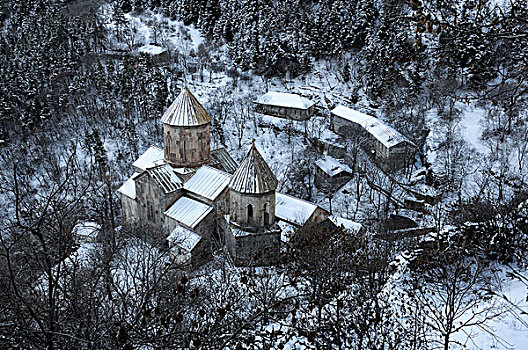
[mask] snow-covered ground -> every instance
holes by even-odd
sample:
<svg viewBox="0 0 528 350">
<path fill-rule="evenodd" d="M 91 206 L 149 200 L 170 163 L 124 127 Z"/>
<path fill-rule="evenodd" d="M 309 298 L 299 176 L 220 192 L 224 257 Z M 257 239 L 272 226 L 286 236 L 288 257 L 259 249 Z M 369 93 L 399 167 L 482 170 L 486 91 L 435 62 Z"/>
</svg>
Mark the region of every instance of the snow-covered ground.
<svg viewBox="0 0 528 350">
<path fill-rule="evenodd" d="M 359 102 L 355 104 L 347 97 L 358 88 L 360 82 L 344 82 L 335 71 L 331 61 L 313 62 L 313 74 L 286 80 L 277 78 L 264 79 L 253 74 L 238 72 L 236 77 L 224 71 L 204 72 L 205 76 L 212 76 L 212 80 L 199 78 L 198 73 L 188 74 L 185 78 L 191 90 L 219 124 L 224 134 L 224 144 L 221 144 L 219 136 L 213 135 L 212 144 L 216 146 L 225 146 L 236 161 L 240 161 L 248 151 L 253 139 L 280 182 L 279 191 L 289 191 L 288 176 L 304 156 L 303 152 L 306 148 L 305 131 L 311 136 L 321 137 L 329 133 L 326 117 L 320 116 L 308 122 L 289 122 L 279 118 L 257 115 L 252 110 L 251 102 L 268 91 L 291 92 L 299 93 L 315 102 L 319 107 L 330 108 L 337 104 L 343 104 L 381 118 L 379 111 L 368 108 L 368 102 L 359 89 Z M 148 13 L 139 16 L 125 15 L 137 33 L 135 44 L 139 46 L 155 44 L 172 52 L 188 55 L 192 49 L 195 53 L 205 41 L 197 29 L 152 13 Z M 517 317 L 525 317 L 520 311 L 528 312 L 528 303 L 520 301 L 526 294 L 526 286 L 504 278 L 503 293 L 508 299 L 519 301 L 521 309 L 515 314 L 507 314 L 489 324 L 504 341 L 499 342 L 484 332 L 475 330 L 475 337 L 466 345 L 471 349 L 528 349 L 528 328 Z M 367 195 L 367 183 L 354 178 L 337 192 L 332 201 L 334 213 L 343 217 L 359 221 L 371 217 L 375 212 L 372 208 L 378 198 Z M 482 157 L 490 152 L 481 139 L 483 131 L 483 120 L 487 112 L 484 108 L 457 102 L 456 107 L 461 110 L 454 131 L 466 144 L 475 157 Z M 428 150 L 427 156 L 434 169 L 439 166 L 437 147 L 444 138 L 445 126 L 440 123 L 437 111 L 432 108 L 427 115 L 427 124 L 432 131 L 427 140 Z M 313 201 L 324 208 L 329 208 L 329 200 L 314 188 Z M 221 50 L 219 54 L 227 68 L 229 64 Z M 154 39 L 153 24 L 161 28 Z M 397 188 L 394 193 L 400 197 L 406 196 Z M 389 183 L 389 179 L 382 178 L 377 181 Z M 296 345 L 288 343 L 291 349 L 300 348 Z M 478 161 L 471 165 L 478 169 Z M 225 108 L 225 119 L 221 108 Z M 287 133 L 290 128 L 296 132 Z"/>
</svg>

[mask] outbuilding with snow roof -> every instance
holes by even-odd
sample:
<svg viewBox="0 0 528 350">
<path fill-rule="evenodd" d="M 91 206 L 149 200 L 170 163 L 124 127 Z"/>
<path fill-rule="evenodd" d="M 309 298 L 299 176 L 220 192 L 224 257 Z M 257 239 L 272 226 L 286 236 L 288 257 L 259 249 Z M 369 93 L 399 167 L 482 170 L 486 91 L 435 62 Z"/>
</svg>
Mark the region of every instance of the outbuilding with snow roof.
<svg viewBox="0 0 528 350">
<path fill-rule="evenodd" d="M 315 172 L 314 183 L 317 188 L 327 193 L 333 193 L 346 184 L 352 177 L 353 171 L 344 161 L 340 161 L 328 155 L 322 155 L 324 156 L 315 162 Z"/>
<path fill-rule="evenodd" d="M 311 118 L 315 111 L 315 103 L 312 101 L 306 98 L 296 94 L 279 92 L 268 92 L 257 99 L 254 103 L 256 112 L 272 116 L 296 120 L 307 120 Z"/>
<path fill-rule="evenodd" d="M 368 152 L 372 154 L 379 165 L 386 169 L 395 169 L 407 167 L 413 159 L 416 151 L 416 146 L 409 140 L 395 129 L 374 117 L 341 105 L 339 105 L 331 111 L 332 116 L 330 128 L 337 133 L 343 136 L 360 138 L 364 138 L 363 142 L 360 142 L 361 146 Z"/>
</svg>

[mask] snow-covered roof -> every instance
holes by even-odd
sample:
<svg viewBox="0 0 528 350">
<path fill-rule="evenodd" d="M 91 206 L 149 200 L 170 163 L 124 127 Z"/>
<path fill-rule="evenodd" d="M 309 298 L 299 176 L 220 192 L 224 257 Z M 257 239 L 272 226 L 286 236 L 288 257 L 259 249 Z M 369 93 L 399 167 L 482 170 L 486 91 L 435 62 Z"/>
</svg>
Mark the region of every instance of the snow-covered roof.
<svg viewBox="0 0 528 350">
<path fill-rule="evenodd" d="M 257 150 L 254 141 L 248 153 L 241 163 L 239 167 L 234 173 L 229 185 L 232 190 L 243 193 L 260 194 L 274 191 L 277 187 L 278 181 L 266 162 Z"/>
<path fill-rule="evenodd" d="M 374 117 L 341 105 L 339 105 L 330 112 L 335 115 L 344 119 L 357 123 L 384 145 L 389 148 L 394 146 L 403 142 L 412 143 L 396 130 Z"/>
<path fill-rule="evenodd" d="M 218 166 L 225 171 L 231 174 L 235 172 L 238 167 L 238 165 L 236 162 L 227 151 L 226 149 L 222 147 L 211 151 L 211 162 L 210 164 L 214 167 Z"/>
<path fill-rule="evenodd" d="M 194 248 L 201 240 L 201 236 L 190 230 L 182 226 L 178 225 L 169 235 L 167 239 L 171 244 L 176 245 L 189 252 L 191 252 Z"/>
<path fill-rule="evenodd" d="M 173 168 L 173 170 L 176 174 L 185 175 L 192 173 L 196 170 L 192 168 L 183 167 L 179 167 L 177 168 Z"/>
<path fill-rule="evenodd" d="M 199 223 L 213 210 L 213 207 L 190 198 L 186 197 L 181 197 L 171 206 L 164 212 L 164 214 L 180 223 L 189 227 L 193 229 Z"/>
<path fill-rule="evenodd" d="M 144 173 L 141 173 L 138 178 L 146 174 L 153 178 L 165 193 L 170 193 L 182 188 L 183 184 L 179 177 L 175 174 L 171 166 L 167 164 L 162 164 L 164 165 L 159 165 L 152 168 L 147 169 Z"/>
<path fill-rule="evenodd" d="M 138 52 L 140 53 L 144 53 L 153 56 L 159 55 L 167 51 L 168 50 L 164 48 L 156 45 L 147 44 L 149 45 L 145 45 L 138 48 Z"/>
<path fill-rule="evenodd" d="M 280 193 L 276 193 L 276 197 L 275 216 L 280 219 L 296 225 L 303 226 L 313 214 L 318 206 L 312 203 L 295 197 Z"/>
<path fill-rule="evenodd" d="M 326 173 L 331 176 L 334 176 L 342 172 L 346 172 L 353 173 L 349 166 L 345 164 L 340 162 L 331 156 L 325 155 L 324 157 L 316 161 L 316 165 L 320 168 Z"/>
<path fill-rule="evenodd" d="M 185 86 L 179 95 L 166 111 L 162 117 L 162 123 L 174 126 L 197 126 L 209 123 L 211 122 L 211 117 L 200 103 L 189 90 L 187 86 Z"/>
<path fill-rule="evenodd" d="M 328 217 L 333 223 L 339 227 L 342 225 L 343 227 L 353 233 L 357 233 L 361 230 L 363 226 L 359 223 L 333 215 Z"/>
<path fill-rule="evenodd" d="M 79 223 L 74 226 L 73 231 L 72 231 L 74 235 L 78 236 L 94 238 L 95 239 L 97 235 L 101 228 L 101 225 L 95 222 L 89 221 L 85 221 Z"/>
<path fill-rule="evenodd" d="M 133 167 L 140 168 L 138 169 L 144 170 L 164 163 L 164 154 L 163 149 L 155 146 L 151 146 L 133 163 Z"/>
<path fill-rule="evenodd" d="M 268 92 L 259 98 L 255 102 L 259 104 L 269 105 L 282 107 L 302 109 L 307 109 L 314 105 L 314 102 L 301 96 L 296 94 L 277 92 Z"/>
<path fill-rule="evenodd" d="M 140 174 L 138 173 L 134 173 L 130 178 L 126 180 L 124 184 L 118 189 L 118 192 L 132 199 L 136 199 L 136 192 L 135 181 L 134 179 Z"/>
<path fill-rule="evenodd" d="M 211 167 L 204 165 L 198 169 L 195 173 L 184 185 L 184 189 L 211 200 L 215 200 L 218 195 L 226 188 L 230 181 L 232 175 Z"/>
</svg>

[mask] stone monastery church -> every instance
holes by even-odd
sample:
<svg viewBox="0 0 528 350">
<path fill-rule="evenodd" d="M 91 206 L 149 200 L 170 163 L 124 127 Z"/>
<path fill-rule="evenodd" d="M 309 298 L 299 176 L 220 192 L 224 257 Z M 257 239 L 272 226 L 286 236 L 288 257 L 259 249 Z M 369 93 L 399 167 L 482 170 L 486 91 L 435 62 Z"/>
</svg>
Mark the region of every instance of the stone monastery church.
<svg viewBox="0 0 528 350">
<path fill-rule="evenodd" d="M 275 263 L 279 257 L 282 226 L 290 224 L 294 227 L 299 227 L 309 222 L 319 223 L 329 218 L 329 214 L 314 204 L 276 192 L 278 181 L 254 143 L 239 166 L 224 148 L 210 150 L 210 131 L 211 117 L 186 86 L 162 117 L 164 149 L 152 146 L 133 163 L 134 173 L 119 189 L 124 224 L 145 224 L 161 232 L 168 242 L 174 260 L 179 263 L 195 265 L 210 255 L 215 243 L 225 244 L 236 265 L 262 265 Z"/>
<path fill-rule="evenodd" d="M 203 258 L 209 253 L 215 240 L 225 243 L 235 262 L 241 264 L 264 264 L 271 263 L 278 259 L 281 231 L 275 223 L 275 192 L 278 181 L 257 149 L 254 144 L 239 166 L 224 149 L 210 151 L 210 132 L 211 116 L 186 87 L 162 116 L 164 148 L 151 147 L 133 163 L 135 173 L 120 189 L 124 223 L 146 223 L 168 234 L 167 239 L 172 246 L 175 258 L 182 263 Z"/>
</svg>

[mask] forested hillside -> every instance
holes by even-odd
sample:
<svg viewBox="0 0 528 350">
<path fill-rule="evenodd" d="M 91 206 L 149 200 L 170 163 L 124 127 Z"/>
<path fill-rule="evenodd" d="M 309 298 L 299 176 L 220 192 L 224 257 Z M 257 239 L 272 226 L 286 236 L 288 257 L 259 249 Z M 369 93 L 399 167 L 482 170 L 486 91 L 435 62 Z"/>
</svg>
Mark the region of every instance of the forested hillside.
<svg viewBox="0 0 528 350">
<path fill-rule="evenodd" d="M 233 349 L 522 349 L 528 330 L 528 69 L 528 3 L 524 0 L 326 0 L 316 1 L 294 0 L 7 0 L 0 3 L 0 349 L 151 349 L 158 348 Z M 144 227 L 123 231 L 117 190 L 133 171 L 131 165 L 149 145 L 162 143 L 160 117 L 186 83 L 211 115 L 211 145 L 226 148 L 238 162 L 254 139 L 279 181 L 279 190 L 313 202 L 335 214 L 361 223 L 367 230 L 353 235 L 324 230 L 288 236 L 277 267 L 235 268 L 220 246 L 212 259 L 193 272 L 174 267 L 166 249 L 151 238 L 160 233 Z M 359 140 L 333 137 L 331 141 L 344 147 L 359 169 L 345 186 L 334 194 L 314 187 L 314 161 L 320 158 L 319 141 L 328 141 L 330 109 L 340 104 L 371 114 L 392 125 L 418 147 L 414 164 L 391 174 L 378 169 L 359 148 Z M 318 113 L 308 124 L 294 124 L 254 113 L 252 102 L 266 91 L 296 92 L 315 101 Z M 97 242 L 80 243 L 73 232 L 84 222 L 95 222 L 100 233 Z M 423 232 L 402 236 L 391 226 L 393 217 L 410 217 Z M 411 197 L 419 210 L 403 208 Z M 142 50 L 151 45 L 163 55 Z"/>
</svg>

